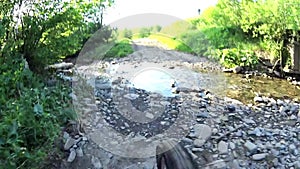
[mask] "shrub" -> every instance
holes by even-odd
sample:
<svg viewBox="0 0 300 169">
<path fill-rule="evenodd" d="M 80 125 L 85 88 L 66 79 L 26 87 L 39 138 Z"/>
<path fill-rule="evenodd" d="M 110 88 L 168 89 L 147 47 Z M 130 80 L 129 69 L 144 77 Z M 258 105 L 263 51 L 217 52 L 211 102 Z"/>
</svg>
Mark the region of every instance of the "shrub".
<svg viewBox="0 0 300 169">
<path fill-rule="evenodd" d="M 0 77 L 1 82 L 0 87 L 0 168 L 40 168 L 42 163 L 48 152 L 52 150 L 52 144 L 54 140 L 60 132 L 60 126 L 67 122 L 68 119 L 75 119 L 75 114 L 71 106 L 71 100 L 68 95 L 70 93 L 71 89 L 63 83 L 53 87 L 46 87 L 43 82 L 43 79 L 35 75 L 29 70 L 24 68 L 24 62 L 20 59 L 15 58 L 14 60 L 1 58 Z"/>
<path fill-rule="evenodd" d="M 123 57 L 128 55 L 134 52 L 133 51 L 132 45 L 131 45 L 129 40 L 128 39 L 124 39 L 122 40 L 121 41 L 116 43 L 105 55 L 105 57 Z"/>
<path fill-rule="evenodd" d="M 179 51 L 192 53 L 192 49 L 184 43 L 176 38 L 177 37 L 168 37 L 162 34 L 153 34 L 149 36 L 149 38 L 154 39 L 165 45 L 170 49 L 173 49 Z"/>
<path fill-rule="evenodd" d="M 219 52 L 218 53 L 221 59 L 221 64 L 226 67 L 231 68 L 235 66 L 253 67 L 258 63 L 258 59 L 254 52 L 249 50 L 243 50 L 235 48 L 231 48 L 233 49 L 227 49 L 219 50 Z"/>
</svg>

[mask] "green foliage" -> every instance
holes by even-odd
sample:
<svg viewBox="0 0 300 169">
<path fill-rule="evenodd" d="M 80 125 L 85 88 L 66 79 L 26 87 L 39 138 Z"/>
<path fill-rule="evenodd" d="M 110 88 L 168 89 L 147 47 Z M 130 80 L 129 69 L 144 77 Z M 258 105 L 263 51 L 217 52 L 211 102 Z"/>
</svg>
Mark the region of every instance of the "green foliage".
<svg viewBox="0 0 300 169">
<path fill-rule="evenodd" d="M 189 21 L 197 28 L 197 30 L 189 29 L 183 33 L 181 35 L 182 40 L 194 50 L 197 54 L 202 55 L 216 57 L 220 59 L 220 52 L 224 49 L 228 60 L 233 60 L 227 65 L 231 66 L 231 62 L 235 65 L 239 65 L 240 63 L 231 58 L 233 57 L 237 57 L 241 54 L 235 52 L 245 50 L 249 51 L 262 50 L 269 54 L 271 59 L 275 59 L 283 57 L 283 61 L 288 60 L 288 54 L 286 51 L 286 46 L 287 44 L 300 39 L 299 29 L 300 21 L 300 5 L 298 1 L 294 0 L 260 0 L 256 1 L 250 0 L 219 0 L 216 6 L 208 7 L 198 18 L 194 18 Z M 251 58 L 248 63 L 252 63 Z M 228 49 L 232 51 L 227 52 Z"/>
<path fill-rule="evenodd" d="M 169 36 L 178 37 L 182 34 L 186 32 L 188 30 L 193 30 L 195 29 L 194 25 L 190 24 L 189 22 L 184 20 L 179 20 L 181 21 L 177 21 L 169 25 L 162 28 L 160 32 L 161 33 Z"/>
<path fill-rule="evenodd" d="M 151 32 L 151 30 L 153 29 L 149 28 L 143 27 L 145 28 L 141 28 L 139 31 L 139 37 L 141 38 L 145 38 L 149 36 L 150 36 Z"/>
<path fill-rule="evenodd" d="M 162 34 L 153 34 L 149 36 L 150 39 L 154 39 L 165 45 L 170 49 L 171 49 L 184 52 L 192 53 L 192 49 L 184 43 L 182 41 L 178 40 L 174 37 L 172 38 Z"/>
<path fill-rule="evenodd" d="M 132 31 L 127 29 L 124 29 L 123 32 L 123 38 L 131 39 L 133 35 Z"/>
<path fill-rule="evenodd" d="M 110 49 L 109 50 L 105 55 L 105 57 L 123 57 L 128 55 L 134 52 L 131 44 L 129 39 L 124 39 L 118 42 Z"/>
<path fill-rule="evenodd" d="M 71 89 L 63 84 L 52 87 L 47 87 L 43 84 L 43 80 L 35 75 L 30 71 L 24 68 L 25 63 L 17 57 L 13 60 L 9 60 L 4 58 L 0 59 L 1 64 L 0 73 L 1 71 L 0 78 L 1 82 L 0 87 L 0 154 L 0 168 L 40 168 L 40 166 L 47 154 L 52 148 L 52 144 L 54 140 L 60 132 L 60 127 L 70 119 L 75 119 L 75 114 L 73 110 L 70 106 L 71 98 L 67 95 L 70 93 Z"/>
<path fill-rule="evenodd" d="M 4 0 L 0 6 L 0 17 L 1 23 L 0 30 L 0 42 L 2 47 L 0 50 L 1 55 L 4 56 L 10 55 L 11 52 L 17 52 L 23 54 L 27 60 L 31 69 L 36 72 L 42 71 L 45 65 L 53 63 L 66 56 L 71 55 L 80 50 L 87 39 L 97 30 L 102 27 L 102 19 L 103 9 L 107 6 L 103 5 L 108 1 L 108 6 L 113 0 L 95 0 L 91 1 L 81 0 L 80 1 L 68 0 L 63 2 L 59 1 L 46 0 L 38 1 L 12 1 Z"/>
<path fill-rule="evenodd" d="M 155 32 L 157 32 L 157 33 L 161 31 L 162 27 L 163 26 L 157 25 L 154 27 Z"/>
<path fill-rule="evenodd" d="M 224 49 L 219 51 L 218 53 L 221 59 L 221 61 L 220 59 L 222 65 L 228 68 L 232 68 L 236 66 L 239 66 L 248 67 L 252 68 L 256 66 L 258 62 L 258 58 L 253 51 L 246 50 L 242 50 L 235 48 L 231 48 L 233 49 Z"/>
</svg>

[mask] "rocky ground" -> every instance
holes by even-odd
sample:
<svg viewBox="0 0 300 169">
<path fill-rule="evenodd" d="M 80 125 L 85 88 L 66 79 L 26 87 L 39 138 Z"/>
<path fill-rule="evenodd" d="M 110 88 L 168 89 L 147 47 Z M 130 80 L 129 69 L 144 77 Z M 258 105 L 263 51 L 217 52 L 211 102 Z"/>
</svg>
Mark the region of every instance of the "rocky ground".
<svg viewBox="0 0 300 169">
<path fill-rule="evenodd" d="M 100 61 L 88 66 L 77 67 L 78 72 L 85 75 L 88 80 L 87 88 L 77 77 L 72 95 L 79 114 L 83 130 L 64 131 L 64 149 L 66 153 L 66 158 L 57 168 L 74 168 L 82 169 L 86 168 L 137 169 L 152 169 L 156 167 L 154 146 L 161 140 L 167 138 L 174 138 L 181 141 L 197 163 L 200 168 L 215 168 L 219 169 L 232 168 L 300 168 L 300 129 L 299 124 L 300 118 L 299 103 L 291 100 L 280 100 L 257 95 L 254 99 L 255 105 L 245 105 L 237 100 L 218 97 L 201 86 L 194 80 L 199 78 L 196 73 L 191 76 L 193 69 L 209 71 L 221 71 L 220 66 L 203 58 L 199 58 L 191 55 L 169 50 L 155 42 L 147 40 L 148 41 L 136 41 L 134 47 L 136 51 L 128 57 L 108 62 Z M 178 88 L 176 97 L 167 97 L 157 93 L 135 88 L 130 85 L 129 80 L 134 74 L 147 66 L 151 67 L 155 66 L 170 73 L 181 84 Z M 206 77 L 201 80 L 213 80 L 215 77 Z M 221 85 L 213 81 L 206 85 Z"/>
</svg>

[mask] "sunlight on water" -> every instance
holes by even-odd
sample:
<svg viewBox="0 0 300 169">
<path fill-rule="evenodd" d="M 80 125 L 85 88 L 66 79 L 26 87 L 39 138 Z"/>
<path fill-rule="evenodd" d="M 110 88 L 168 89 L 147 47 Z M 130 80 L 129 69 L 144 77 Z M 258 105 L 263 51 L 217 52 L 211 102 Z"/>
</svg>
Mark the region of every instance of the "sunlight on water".
<svg viewBox="0 0 300 169">
<path fill-rule="evenodd" d="M 175 96 L 172 92 L 171 82 L 175 79 L 171 76 L 171 75 L 164 71 L 159 69 L 153 69 L 155 68 L 151 69 L 144 70 L 138 73 L 137 74 L 131 81 L 132 84 L 137 88 L 143 89 L 151 92 L 155 92 L 160 94 L 164 96 L 171 97 Z"/>
</svg>

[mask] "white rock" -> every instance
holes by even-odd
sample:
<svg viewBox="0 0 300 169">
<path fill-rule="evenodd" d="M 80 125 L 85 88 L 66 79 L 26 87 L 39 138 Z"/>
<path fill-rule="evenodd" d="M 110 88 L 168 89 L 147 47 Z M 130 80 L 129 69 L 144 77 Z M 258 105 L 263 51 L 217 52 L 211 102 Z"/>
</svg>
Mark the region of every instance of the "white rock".
<svg viewBox="0 0 300 169">
<path fill-rule="evenodd" d="M 247 142 L 243 145 L 249 150 L 247 151 L 252 152 L 257 150 L 257 145 L 256 145 L 249 141 L 245 141 Z"/>
<path fill-rule="evenodd" d="M 66 140 L 68 140 L 70 136 L 67 132 L 64 132 L 63 134 L 63 138 Z"/>
<path fill-rule="evenodd" d="M 74 64 L 72 63 L 60 62 L 62 63 L 59 63 L 47 66 L 45 69 L 53 68 L 54 69 L 66 69 L 70 68 L 74 66 Z"/>
<path fill-rule="evenodd" d="M 267 153 L 263 153 L 259 154 L 254 154 L 252 157 L 253 160 L 257 161 L 265 159 L 267 155 Z"/>
<path fill-rule="evenodd" d="M 230 149 L 234 150 L 236 147 L 236 146 L 234 142 L 230 142 L 229 145 Z"/>
<path fill-rule="evenodd" d="M 195 139 L 193 143 L 195 147 L 200 147 L 204 145 L 205 144 L 205 140 L 199 139 Z"/>
<path fill-rule="evenodd" d="M 137 94 L 128 94 L 124 95 L 124 97 L 130 100 L 133 100 L 139 97 L 139 95 Z"/>
<path fill-rule="evenodd" d="M 153 119 L 154 117 L 155 116 L 151 113 L 147 112 L 145 116 L 148 118 Z"/>
<path fill-rule="evenodd" d="M 212 130 L 208 125 L 202 124 L 198 124 L 194 125 L 195 136 L 200 139 L 204 140 L 205 142 L 212 134 Z"/>
<path fill-rule="evenodd" d="M 71 148 L 75 143 L 76 140 L 70 137 L 69 137 L 66 142 L 64 146 L 64 149 L 67 150 Z"/>
<path fill-rule="evenodd" d="M 76 156 L 76 154 L 75 149 L 71 149 L 69 156 L 67 160 L 67 162 L 71 162 L 69 163 L 73 162 Z"/>
<path fill-rule="evenodd" d="M 228 144 L 226 142 L 222 141 L 221 140 L 218 144 L 218 148 L 219 154 L 227 154 L 228 152 Z"/>
</svg>

